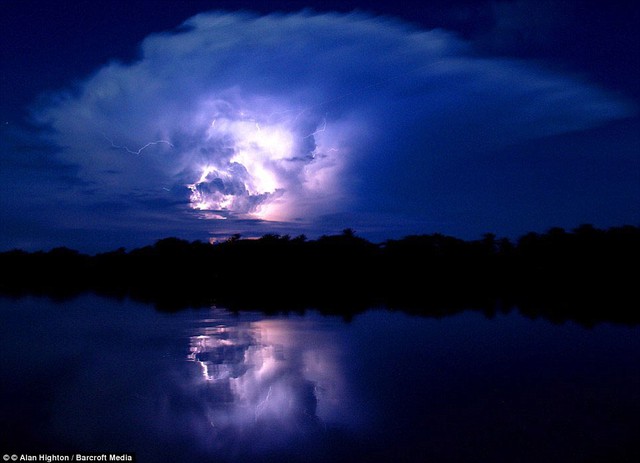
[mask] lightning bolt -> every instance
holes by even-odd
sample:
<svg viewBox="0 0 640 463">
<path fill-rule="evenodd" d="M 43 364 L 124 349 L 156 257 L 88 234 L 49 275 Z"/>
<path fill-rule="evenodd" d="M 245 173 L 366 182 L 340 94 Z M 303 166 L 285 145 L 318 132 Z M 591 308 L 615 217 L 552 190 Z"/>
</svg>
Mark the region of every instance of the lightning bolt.
<svg viewBox="0 0 640 463">
<path fill-rule="evenodd" d="M 309 138 L 325 131 L 327 126 L 327 122 L 326 115 L 323 120 L 323 122 L 322 126 L 312 133 L 302 138 L 305 138 L 303 139 Z"/>
<path fill-rule="evenodd" d="M 112 147 L 118 149 L 122 149 L 131 154 L 138 155 L 143 151 L 150 146 L 161 144 L 166 144 L 173 148 L 175 147 L 170 141 L 166 140 L 161 140 L 153 141 L 149 142 L 136 151 L 132 150 L 125 145 L 119 145 L 115 144 L 113 140 L 108 137 L 103 133 L 103 137 L 110 143 Z"/>
<path fill-rule="evenodd" d="M 257 404 L 255 408 L 255 419 L 257 422 L 259 414 L 263 411 L 260 409 L 263 409 L 266 405 L 267 401 L 270 399 L 272 391 L 272 386 L 269 386 L 268 392 L 264 400 Z"/>
</svg>

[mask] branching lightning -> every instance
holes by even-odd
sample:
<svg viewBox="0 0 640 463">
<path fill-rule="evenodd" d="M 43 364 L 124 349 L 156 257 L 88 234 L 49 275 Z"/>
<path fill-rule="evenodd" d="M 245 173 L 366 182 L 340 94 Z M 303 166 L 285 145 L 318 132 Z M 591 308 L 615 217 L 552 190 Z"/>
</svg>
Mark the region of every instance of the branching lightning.
<svg viewBox="0 0 640 463">
<path fill-rule="evenodd" d="M 315 131 L 304 137 L 302 138 L 308 138 L 313 137 L 318 134 L 323 132 L 326 131 L 327 123 L 327 121 L 326 116 L 324 117 L 322 126 Z"/>
<path fill-rule="evenodd" d="M 271 397 L 272 391 L 272 386 L 269 386 L 267 394 L 264 400 L 259 403 L 255 406 L 255 421 L 257 421 L 260 414 L 266 406 L 267 403 Z"/>
<path fill-rule="evenodd" d="M 151 146 L 161 144 L 165 144 L 173 148 L 175 147 L 170 141 L 166 140 L 158 140 L 149 142 L 137 150 L 132 150 L 125 145 L 119 145 L 115 144 L 113 140 L 108 137 L 103 133 L 103 137 L 110 143 L 112 148 L 124 150 L 130 154 L 139 155 L 146 149 Z"/>
</svg>

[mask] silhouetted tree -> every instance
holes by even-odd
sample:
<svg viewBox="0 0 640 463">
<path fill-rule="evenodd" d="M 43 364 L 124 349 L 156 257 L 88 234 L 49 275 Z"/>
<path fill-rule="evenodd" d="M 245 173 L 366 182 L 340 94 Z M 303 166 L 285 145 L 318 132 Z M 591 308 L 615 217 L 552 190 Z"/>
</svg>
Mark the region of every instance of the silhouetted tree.
<svg viewBox="0 0 640 463">
<path fill-rule="evenodd" d="M 89 290 L 120 297 L 126 296 L 155 303 L 165 309 L 214 304 L 280 310 L 284 307 L 322 307 L 347 314 L 377 304 L 433 315 L 450 313 L 472 306 L 482 307 L 486 314 L 495 313 L 497 307 L 517 306 L 526 314 L 541 314 L 553 320 L 573 319 L 589 325 L 603 319 L 636 323 L 640 318 L 637 284 L 640 255 L 640 227 L 628 226 L 600 230 L 590 225 L 582 225 L 571 232 L 555 227 L 542 234 L 528 233 L 515 242 L 487 233 L 479 240 L 467 241 L 441 234 L 415 235 L 375 244 L 357 236 L 352 229 L 309 241 L 304 234 L 292 239 L 289 235 L 266 234 L 258 240 L 242 239 L 238 233 L 221 243 L 191 242 L 173 237 L 127 252 L 123 247 L 111 252 L 88 256 L 64 247 L 30 253 L 18 250 L 0 253 L 0 266 L 4 275 L 0 282 L 0 292 L 7 294 L 41 293 L 62 297 Z"/>
</svg>

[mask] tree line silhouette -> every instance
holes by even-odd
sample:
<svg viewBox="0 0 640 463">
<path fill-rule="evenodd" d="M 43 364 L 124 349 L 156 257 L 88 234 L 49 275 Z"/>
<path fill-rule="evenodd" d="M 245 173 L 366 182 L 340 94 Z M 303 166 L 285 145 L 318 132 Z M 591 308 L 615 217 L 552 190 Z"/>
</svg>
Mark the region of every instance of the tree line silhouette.
<svg viewBox="0 0 640 463">
<path fill-rule="evenodd" d="M 346 229 L 340 234 L 309 240 L 303 235 L 296 237 L 267 234 L 258 239 L 242 239 L 239 234 L 216 244 L 172 238 L 161 239 L 153 245 L 127 251 L 123 248 L 91 256 L 63 247 L 46 252 L 28 252 L 17 250 L 0 253 L 0 265 L 3 270 L 0 292 L 8 295 L 43 294 L 62 299 L 87 291 L 119 298 L 127 297 L 155 303 L 158 308 L 168 310 L 216 304 L 234 309 L 248 308 L 269 311 L 298 310 L 313 308 L 349 316 L 374 305 L 437 316 L 471 308 L 480 308 L 490 315 L 516 307 L 528 316 L 543 316 L 556 321 L 575 320 L 588 326 L 602 320 L 637 324 L 640 320 L 638 289 L 640 253 L 640 226 L 626 226 L 603 229 L 583 225 L 571 231 L 553 228 L 542 234 L 531 232 L 514 241 L 488 233 L 478 240 L 468 241 L 440 234 L 416 235 L 375 244 Z"/>
</svg>

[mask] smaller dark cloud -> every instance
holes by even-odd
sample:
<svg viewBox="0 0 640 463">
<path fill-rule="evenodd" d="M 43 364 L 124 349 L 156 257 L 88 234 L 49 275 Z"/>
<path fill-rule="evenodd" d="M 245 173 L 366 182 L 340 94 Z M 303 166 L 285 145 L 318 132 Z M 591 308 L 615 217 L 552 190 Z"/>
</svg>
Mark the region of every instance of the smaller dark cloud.
<svg viewBox="0 0 640 463">
<path fill-rule="evenodd" d="M 637 29 L 640 22 L 640 12 L 635 1 L 602 2 L 595 0 L 523 0 L 507 1 L 501 0 L 486 4 L 483 10 L 491 17 L 484 27 L 469 36 L 477 50 L 491 56 L 499 55 L 536 60 L 551 68 L 586 76 L 591 80 L 612 89 L 623 92 L 640 102 L 640 55 L 638 51 Z"/>
</svg>

